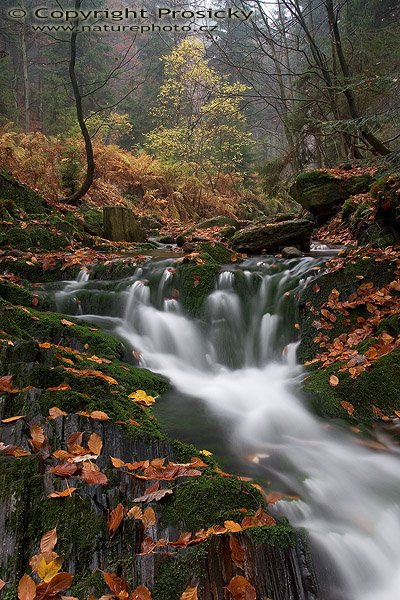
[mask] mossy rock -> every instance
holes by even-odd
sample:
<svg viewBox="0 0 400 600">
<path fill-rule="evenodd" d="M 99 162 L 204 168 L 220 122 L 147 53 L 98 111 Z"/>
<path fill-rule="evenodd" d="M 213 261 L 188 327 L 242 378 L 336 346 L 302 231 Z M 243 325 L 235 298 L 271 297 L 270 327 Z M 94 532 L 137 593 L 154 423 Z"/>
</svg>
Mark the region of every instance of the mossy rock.
<svg viewBox="0 0 400 600">
<path fill-rule="evenodd" d="M 230 217 L 224 216 L 217 216 L 213 217 L 199 221 L 193 229 L 205 229 L 213 227 L 229 226 L 234 227 L 236 230 L 239 226 L 239 222 L 235 219 Z"/>
<path fill-rule="evenodd" d="M 312 340 L 321 332 L 312 323 L 317 320 L 322 306 L 327 300 L 333 289 L 337 289 L 340 293 L 339 300 L 344 301 L 357 290 L 360 285 L 371 282 L 377 287 L 381 287 L 391 282 L 395 278 L 396 267 L 395 263 L 390 261 L 376 262 L 374 258 L 366 257 L 353 260 L 348 260 L 343 268 L 338 271 L 323 273 L 309 284 L 300 297 L 299 309 L 300 309 L 301 340 L 297 355 L 302 363 L 311 360 L 320 352 L 319 345 Z M 324 334 L 332 340 L 350 329 L 345 323 L 345 319 L 340 313 L 331 330 L 323 330 Z M 361 308 L 350 311 L 349 319 L 354 324 L 358 316 L 368 317 L 368 313 Z M 312 290 L 316 284 L 320 287 L 319 292 Z M 311 313 L 309 307 L 314 306 L 316 314 Z"/>
<path fill-rule="evenodd" d="M 209 261 L 214 261 L 220 265 L 229 264 L 231 263 L 232 251 L 223 244 L 215 242 L 204 242 L 196 245 L 196 250 L 200 252 L 201 257 Z"/>
<path fill-rule="evenodd" d="M 36 214 L 48 212 L 48 210 L 42 197 L 26 185 L 21 184 L 18 180 L 14 178 L 1 169 L 0 171 L 0 198 L 14 201 L 18 209 L 30 214 Z"/>
<path fill-rule="evenodd" d="M 311 372 L 304 383 L 304 391 L 313 410 L 319 415 L 326 418 L 340 418 L 367 425 L 380 420 L 373 410 L 373 406 L 379 408 L 384 415 L 390 416 L 400 409 L 399 391 L 400 381 L 400 350 L 396 349 L 389 354 L 382 357 L 375 361 L 370 368 L 362 373 L 356 378 L 352 380 L 347 372 L 338 372 L 342 364 L 337 364 L 322 370 L 317 369 Z M 342 401 L 350 402 L 355 408 L 352 418 L 341 405 Z M 340 384 L 334 387 L 329 384 L 330 375 L 337 375 Z"/>
<path fill-rule="evenodd" d="M 262 504 L 262 498 L 259 492 L 249 484 L 241 482 L 234 478 L 225 478 L 217 475 L 213 477 L 203 476 L 192 479 L 177 487 L 174 495 L 164 509 L 162 519 L 164 525 L 171 525 L 178 528 L 182 527 L 195 531 L 217 524 L 222 524 L 226 520 L 240 518 L 240 508 L 255 510 Z"/>
<path fill-rule="evenodd" d="M 201 265 L 185 264 L 180 265 L 177 270 L 177 286 L 180 292 L 180 301 L 185 310 L 191 315 L 195 317 L 201 316 L 204 303 L 209 294 L 215 289 L 215 280 L 217 275 L 220 271 L 220 265 L 215 262 L 210 263 Z"/>
<path fill-rule="evenodd" d="M 53 232 L 47 227 L 39 225 L 29 225 L 25 230 L 18 227 L 12 227 L 6 230 L 1 231 L 0 236 L 0 246 L 15 248 L 22 251 L 33 250 L 42 250 L 51 251 L 60 250 L 67 247 L 70 242 L 68 238 L 59 232 Z"/>
<path fill-rule="evenodd" d="M 103 212 L 99 210 L 90 209 L 84 211 L 82 215 L 83 219 L 83 226 L 85 231 L 91 235 L 100 237 L 104 237 L 103 220 Z"/>
<path fill-rule="evenodd" d="M 327 172 L 323 171 L 311 171 L 300 174 L 290 189 L 290 193 L 294 199 L 312 214 L 317 219 L 318 223 L 324 223 L 337 211 L 350 196 L 368 192 L 370 186 L 373 180 L 371 176 L 367 174 L 351 177 L 344 177 L 334 176 Z"/>
</svg>

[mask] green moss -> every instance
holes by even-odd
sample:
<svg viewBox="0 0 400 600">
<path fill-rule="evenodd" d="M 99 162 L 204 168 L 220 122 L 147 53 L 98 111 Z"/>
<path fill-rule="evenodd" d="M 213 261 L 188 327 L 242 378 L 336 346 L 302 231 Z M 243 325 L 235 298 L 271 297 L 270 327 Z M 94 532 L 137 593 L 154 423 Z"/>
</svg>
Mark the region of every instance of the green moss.
<svg viewBox="0 0 400 600">
<path fill-rule="evenodd" d="M 63 264 L 61 260 L 56 260 L 54 268 L 44 271 L 40 262 L 34 263 L 26 262 L 26 260 L 16 260 L 8 259 L 6 256 L 0 259 L 0 271 L 4 273 L 12 273 L 23 280 L 31 282 L 57 282 L 61 279 L 75 279 L 80 270 L 80 266 L 76 265 L 68 268 L 62 271 Z"/>
<path fill-rule="evenodd" d="M 219 476 L 210 477 L 202 476 L 186 482 L 176 488 L 176 492 L 165 508 L 162 518 L 162 523 L 180 527 L 186 527 L 194 531 L 216 524 L 222 524 L 226 520 L 237 516 L 237 511 L 242 508 L 255 510 L 263 503 L 259 493 L 254 487 L 233 478 L 226 478 Z"/>
<path fill-rule="evenodd" d="M 210 243 L 201 243 L 197 247 L 201 254 L 205 254 L 218 264 L 222 265 L 227 264 L 231 262 L 232 251 L 222 244 L 218 243 Z"/>
<path fill-rule="evenodd" d="M 109 334 L 99 331 L 92 331 L 90 325 L 84 324 L 70 317 L 57 313 L 46 312 L 44 313 L 31 308 L 28 313 L 16 306 L 11 307 L 4 302 L 0 302 L 0 328 L 22 339 L 31 339 L 43 341 L 49 341 L 64 346 L 69 346 L 81 351 L 87 343 L 91 352 L 100 356 L 105 356 L 111 359 L 121 356 L 121 343 Z M 62 318 L 77 324 L 73 326 L 61 325 Z"/>
<path fill-rule="evenodd" d="M 71 596 L 79 598 L 86 598 L 92 595 L 94 595 L 96 598 L 101 596 L 109 591 L 104 582 L 104 579 L 101 573 L 98 571 L 85 577 L 82 577 L 78 579 L 75 576 L 74 580 L 73 585 L 70 591 L 71 592 Z"/>
<path fill-rule="evenodd" d="M 257 545 L 265 545 L 282 548 L 283 549 L 292 548 L 296 546 L 298 533 L 297 535 L 296 530 L 287 523 L 278 524 L 274 526 L 265 526 L 246 529 L 246 532 L 254 542 Z"/>
<path fill-rule="evenodd" d="M 400 350 L 397 349 L 375 361 L 370 369 L 362 373 L 356 378 L 352 380 L 347 372 L 339 373 L 340 363 L 323 370 L 315 370 L 309 375 L 304 384 L 304 389 L 314 411 L 324 417 L 345 419 L 369 425 L 372 421 L 380 419 L 372 412 L 372 405 L 376 406 L 386 415 L 392 415 L 395 411 L 400 409 L 400 405 L 398 392 L 400 384 Z M 356 408 L 351 418 L 339 403 L 342 401 L 350 402 Z M 329 379 L 332 374 L 338 375 L 339 383 L 335 388 L 329 384 Z"/>
<path fill-rule="evenodd" d="M 47 227 L 39 225 L 29 225 L 25 230 L 18 227 L 12 227 L 0 233 L 0 246 L 8 246 L 23 251 L 36 249 L 50 251 L 60 250 L 67 247 L 70 242 L 66 236 L 57 231 L 52 231 Z"/>
<path fill-rule="evenodd" d="M 0 170 L 0 197 L 6 199 L 13 200 L 19 209 L 31 214 L 43 213 L 47 211 L 45 205 L 44 201 L 38 194 L 28 187 L 22 184 L 2 170 Z"/>
<path fill-rule="evenodd" d="M 2 280 L 0 283 L 0 298 L 14 304 L 31 307 L 34 297 L 32 293 L 27 290 L 23 287 L 7 281 Z"/>
<path fill-rule="evenodd" d="M 215 279 L 220 270 L 219 264 L 212 264 L 198 265 L 184 264 L 179 266 L 177 273 L 177 286 L 180 291 L 180 301 L 187 312 L 196 317 L 201 315 L 201 311 L 205 300 L 215 287 Z"/>
<path fill-rule="evenodd" d="M 195 578 L 197 583 L 206 575 L 205 565 L 209 544 L 209 540 L 194 548 L 188 548 L 182 551 L 175 557 L 166 557 L 164 561 L 158 566 L 156 573 L 154 586 L 152 592 L 153 600 L 178 600 L 185 588 L 191 584 Z"/>
</svg>

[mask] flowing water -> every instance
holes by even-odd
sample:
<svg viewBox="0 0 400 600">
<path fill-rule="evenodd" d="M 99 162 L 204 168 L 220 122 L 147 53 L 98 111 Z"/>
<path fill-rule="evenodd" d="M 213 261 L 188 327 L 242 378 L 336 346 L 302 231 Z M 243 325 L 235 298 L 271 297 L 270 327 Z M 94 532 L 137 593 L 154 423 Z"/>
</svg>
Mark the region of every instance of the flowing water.
<svg viewBox="0 0 400 600">
<path fill-rule="evenodd" d="M 141 355 L 140 364 L 169 378 L 177 392 L 176 427 L 184 430 L 188 425 L 185 419 L 179 419 L 179 402 L 183 413 L 188 397 L 195 397 L 213 416 L 231 453 L 241 457 L 252 455 L 262 476 L 279 479 L 283 488 L 301 497 L 301 501 L 279 501 L 277 510 L 288 517 L 293 525 L 306 528 L 310 534 L 323 600 L 395 600 L 400 594 L 400 461 L 395 448 L 380 453 L 361 446 L 352 436 L 332 424 L 328 427 L 308 411 L 298 393 L 304 370 L 296 361 L 296 302 L 301 291 L 314 274 L 320 260 L 311 258 L 282 261 L 270 259 L 248 261 L 238 267 L 226 267 L 218 277 L 214 290 L 205 301 L 201 319 L 190 318 L 180 304 L 176 287 L 177 276 L 173 261 L 150 262 L 128 279 L 117 282 L 91 281 L 87 272 L 82 272 L 78 281 L 68 283 L 56 296 L 59 310 L 79 315 L 112 331 Z M 199 418 L 189 426 L 202 430 L 205 423 Z"/>
</svg>

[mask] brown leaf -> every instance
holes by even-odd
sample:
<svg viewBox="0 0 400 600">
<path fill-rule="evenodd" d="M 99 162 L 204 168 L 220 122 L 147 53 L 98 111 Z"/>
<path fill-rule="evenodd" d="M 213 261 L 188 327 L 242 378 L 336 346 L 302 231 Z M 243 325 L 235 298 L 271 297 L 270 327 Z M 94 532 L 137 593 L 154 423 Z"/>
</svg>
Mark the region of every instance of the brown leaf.
<svg viewBox="0 0 400 600">
<path fill-rule="evenodd" d="M 335 387 L 339 384 L 339 380 L 337 376 L 333 375 L 331 375 L 329 381 L 329 382 L 331 386 Z"/>
<path fill-rule="evenodd" d="M 49 472 L 53 474 L 64 478 L 69 477 L 70 477 L 75 474 L 78 470 L 78 469 L 77 465 L 69 462 L 64 462 L 49 469 Z"/>
<path fill-rule="evenodd" d="M 29 575 L 25 574 L 21 579 L 18 586 L 18 596 L 19 600 L 34 600 L 36 593 L 36 585 L 33 579 Z"/>
<path fill-rule="evenodd" d="M 1 423 L 5 424 L 10 423 L 12 423 L 21 419 L 25 418 L 25 416 L 21 415 L 17 416 L 10 417 L 2 420 L 1 419 Z"/>
<path fill-rule="evenodd" d="M 135 502 L 147 502 L 158 501 L 168 495 L 172 495 L 174 490 L 170 489 L 162 489 L 148 494 L 146 494 L 133 500 Z"/>
<path fill-rule="evenodd" d="M 60 322 L 61 324 L 69 327 L 74 326 L 77 324 L 66 319 L 62 319 Z"/>
<path fill-rule="evenodd" d="M 231 580 L 227 588 L 231 594 L 234 600 L 257 600 L 256 593 L 255 589 L 245 577 L 241 576 L 234 576 Z"/>
<path fill-rule="evenodd" d="M 153 552 L 154 548 L 156 547 L 156 543 L 153 539 L 149 537 L 145 537 L 141 545 L 141 550 L 140 554 L 143 555 L 149 554 Z"/>
<path fill-rule="evenodd" d="M 59 593 L 71 587 L 73 580 L 73 575 L 65 572 L 61 572 L 56 575 L 47 583 L 42 583 L 37 586 L 37 596 L 55 596 Z"/>
<path fill-rule="evenodd" d="M 56 491 L 52 493 L 47 496 L 49 498 L 62 498 L 71 496 L 73 492 L 75 492 L 77 488 L 71 487 L 65 490 L 61 491 L 62 492 Z"/>
<path fill-rule="evenodd" d="M 198 586 L 194 587 L 187 587 L 185 591 L 181 595 L 179 600 L 198 600 L 198 596 L 197 589 L 198 591 Z"/>
<path fill-rule="evenodd" d="M 49 409 L 49 412 L 48 419 L 55 419 L 61 416 L 67 416 L 67 413 L 57 407 L 53 407 Z"/>
<path fill-rule="evenodd" d="M 152 595 L 149 589 L 145 586 L 141 585 L 136 588 L 132 593 L 131 598 L 133 600 L 152 600 Z"/>
<path fill-rule="evenodd" d="M 346 410 L 350 417 L 351 416 L 352 416 L 354 412 L 355 409 L 353 405 L 349 402 L 345 401 L 341 401 L 340 403 L 343 409 L 344 408 Z"/>
<path fill-rule="evenodd" d="M 109 516 L 108 521 L 108 529 L 111 538 L 115 534 L 121 524 L 124 517 L 125 510 L 122 504 L 119 503 L 116 508 L 112 510 Z"/>
<path fill-rule="evenodd" d="M 87 369 L 83 370 L 76 369 L 74 368 L 70 368 L 66 367 L 64 371 L 70 372 L 78 376 L 82 376 L 83 377 L 88 376 L 92 376 L 100 378 L 106 381 L 111 385 L 117 385 L 118 381 L 111 377 L 106 375 L 100 371 Z"/>
<path fill-rule="evenodd" d="M 156 524 L 156 515 L 154 510 L 150 507 L 146 508 L 143 514 L 143 518 L 142 519 L 144 526 L 146 529 L 152 527 Z"/>
<path fill-rule="evenodd" d="M 105 421 L 106 420 L 110 420 L 110 418 L 105 412 L 101 411 L 95 411 L 89 412 L 81 411 L 76 413 L 77 414 L 81 416 L 87 417 L 92 419 Z"/>
<path fill-rule="evenodd" d="M 177 540 L 174 542 L 169 542 L 169 545 L 175 547 L 186 547 L 191 539 L 192 537 L 192 533 L 190 532 L 182 532 L 179 536 Z"/>
<path fill-rule="evenodd" d="M 100 470 L 98 466 L 88 461 L 83 462 L 81 475 L 82 479 L 88 484 L 106 485 L 108 483 L 108 479 L 106 475 Z"/>
<path fill-rule="evenodd" d="M 33 446 L 35 450 L 40 450 L 43 446 L 46 440 L 46 438 L 44 434 L 44 431 L 42 427 L 36 424 L 34 424 L 30 426 L 30 431 L 32 446 Z"/>
<path fill-rule="evenodd" d="M 139 520 L 141 520 L 143 516 L 143 514 L 142 509 L 138 506 L 133 506 L 127 513 L 127 517 L 129 518 L 133 518 Z"/>
<path fill-rule="evenodd" d="M 67 442 L 67 447 L 70 453 L 74 453 L 76 448 L 81 446 L 83 437 L 83 433 L 81 432 L 74 432 L 68 437 Z"/>
<path fill-rule="evenodd" d="M 116 457 L 110 457 L 112 464 L 115 468 L 120 468 L 125 466 L 126 464 L 125 462 L 120 459 Z"/>
<path fill-rule="evenodd" d="M 0 578 L 0 591 L 5 587 L 6 583 L 5 581 Z"/>
<path fill-rule="evenodd" d="M 93 453 L 94 454 L 98 456 L 100 455 L 103 444 L 101 437 L 97 434 L 96 433 L 92 433 L 89 438 L 88 443 L 88 447 Z"/>
<path fill-rule="evenodd" d="M 245 552 L 241 546 L 237 537 L 235 536 L 230 536 L 229 541 L 231 557 L 234 564 L 240 569 L 244 570 Z"/>
<path fill-rule="evenodd" d="M 50 530 L 43 534 L 43 535 L 40 542 L 40 549 L 41 553 L 45 553 L 53 551 L 57 543 L 57 535 L 56 528 Z"/>
<path fill-rule="evenodd" d="M 117 596 L 122 592 L 127 591 L 127 585 L 124 579 L 121 578 L 114 573 L 102 572 L 105 582 L 112 592 Z"/>
<path fill-rule="evenodd" d="M 47 388 L 47 391 L 66 391 L 71 390 L 71 386 L 69 384 L 63 383 L 58 386 L 54 387 L 51 387 Z M 64 414 L 66 414 L 65 412 Z"/>
</svg>

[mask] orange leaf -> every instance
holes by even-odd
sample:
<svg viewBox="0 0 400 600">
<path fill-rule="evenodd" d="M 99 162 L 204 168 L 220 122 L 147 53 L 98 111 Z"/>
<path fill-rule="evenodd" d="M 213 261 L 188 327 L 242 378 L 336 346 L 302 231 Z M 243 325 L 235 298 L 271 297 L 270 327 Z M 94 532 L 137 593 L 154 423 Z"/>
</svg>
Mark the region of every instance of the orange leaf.
<svg viewBox="0 0 400 600">
<path fill-rule="evenodd" d="M 53 407 L 49 409 L 49 412 L 48 419 L 55 419 L 61 416 L 67 416 L 67 413 L 57 407 Z"/>
<path fill-rule="evenodd" d="M 181 595 L 179 600 L 198 600 L 198 593 L 197 595 L 198 586 L 194 587 L 187 587 L 185 591 Z"/>
<path fill-rule="evenodd" d="M 55 596 L 59 593 L 71 587 L 73 579 L 73 575 L 65 572 L 61 572 L 56 575 L 47 583 L 43 583 L 37 586 L 37 596 Z"/>
<path fill-rule="evenodd" d="M 144 511 L 142 520 L 145 528 L 149 528 L 155 525 L 156 523 L 156 515 L 154 510 L 150 507 L 149 507 Z"/>
<path fill-rule="evenodd" d="M 128 511 L 127 516 L 129 518 L 133 518 L 139 520 L 141 520 L 143 516 L 143 513 L 141 508 L 137 506 L 134 506 Z"/>
<path fill-rule="evenodd" d="M 71 386 L 69 384 L 63 383 L 56 387 L 51 387 L 47 388 L 47 391 L 66 391 L 71 390 Z"/>
<path fill-rule="evenodd" d="M 98 456 L 100 455 L 103 444 L 102 440 L 98 434 L 94 433 L 92 433 L 89 438 L 88 443 L 88 447 L 93 453 L 94 454 Z"/>
<path fill-rule="evenodd" d="M 42 427 L 36 424 L 34 424 L 30 426 L 30 431 L 32 444 L 35 449 L 38 450 L 43 447 L 44 444 L 46 439 L 44 433 L 44 431 Z"/>
<path fill-rule="evenodd" d="M 171 489 L 162 489 L 148 494 L 146 494 L 133 500 L 135 502 L 147 502 L 158 501 L 165 497 L 165 496 L 173 494 L 173 490 Z"/>
<path fill-rule="evenodd" d="M 18 596 L 19 600 L 33 600 L 36 596 L 36 585 L 33 579 L 29 575 L 25 574 L 21 579 L 18 586 Z"/>
<path fill-rule="evenodd" d="M 241 546 L 237 537 L 235 536 L 230 536 L 229 541 L 231 557 L 234 564 L 240 569 L 244 570 L 245 552 Z"/>
<path fill-rule="evenodd" d="M 1 423 L 11 423 L 19 420 L 24 418 L 24 416 L 18 415 L 20 416 L 15 416 L 11 417 L 1 420 Z"/>
<path fill-rule="evenodd" d="M 141 550 L 140 554 L 144 555 L 147 554 L 151 554 L 156 546 L 156 542 L 151 538 L 149 537 L 145 537 L 141 545 Z"/>
<path fill-rule="evenodd" d="M 90 418 L 97 420 L 110 420 L 110 418 L 105 412 L 101 411 L 95 411 L 89 412 L 81 411 L 76 413 L 80 416 L 82 416 Z"/>
<path fill-rule="evenodd" d="M 0 579 L 0 591 L 5 587 L 6 583 L 4 580 Z"/>
<path fill-rule="evenodd" d="M 52 552 L 54 549 L 57 543 L 57 535 L 56 528 L 50 530 L 43 534 L 43 535 L 40 542 L 40 549 L 41 553 L 45 553 Z"/>
<path fill-rule="evenodd" d="M 329 382 L 331 386 L 335 387 L 339 384 L 339 380 L 337 376 L 333 375 L 331 375 L 329 381 Z"/>
<path fill-rule="evenodd" d="M 127 591 L 127 586 L 125 580 L 121 578 L 114 573 L 103 572 L 103 577 L 107 585 L 113 593 L 117 596 L 122 592 Z"/>
<path fill-rule="evenodd" d="M 231 594 L 234 600 L 257 600 L 256 593 L 255 589 L 245 577 L 241 576 L 237 576 L 232 578 L 227 588 Z"/>
<path fill-rule="evenodd" d="M 74 326 L 77 324 L 66 319 L 62 319 L 60 322 L 61 324 L 69 327 Z"/>
<path fill-rule="evenodd" d="M 242 531 L 242 529 L 241 525 L 233 521 L 230 521 L 228 520 L 224 522 L 224 525 L 227 531 L 232 532 L 238 532 Z"/>
<path fill-rule="evenodd" d="M 341 401 L 340 403 L 343 409 L 344 408 L 346 410 L 350 417 L 351 416 L 352 416 L 354 412 L 355 409 L 353 405 L 349 402 L 345 401 Z"/>
<path fill-rule="evenodd" d="M 115 468 L 120 468 L 126 465 L 126 463 L 120 459 L 116 457 L 110 457 L 112 464 Z"/>
<path fill-rule="evenodd" d="M 131 599 L 134 600 L 152 600 L 152 596 L 150 590 L 145 586 L 140 585 L 132 592 Z"/>
<path fill-rule="evenodd" d="M 111 537 L 115 534 L 121 524 L 124 517 L 125 510 L 122 504 L 120 502 L 116 508 L 112 510 L 109 516 L 108 521 L 108 527 L 109 533 Z"/>
<path fill-rule="evenodd" d="M 108 483 L 108 479 L 106 475 L 100 470 L 98 466 L 86 460 L 83 464 L 81 476 L 85 483 L 90 484 L 105 485 Z"/>
<path fill-rule="evenodd" d="M 49 498 L 62 498 L 71 496 L 74 491 L 76 491 L 77 488 L 71 487 L 65 490 L 60 492 L 58 491 L 56 491 L 52 493 L 47 496 Z"/>
</svg>

